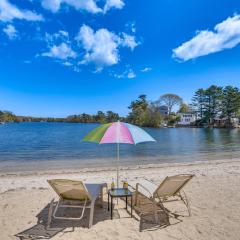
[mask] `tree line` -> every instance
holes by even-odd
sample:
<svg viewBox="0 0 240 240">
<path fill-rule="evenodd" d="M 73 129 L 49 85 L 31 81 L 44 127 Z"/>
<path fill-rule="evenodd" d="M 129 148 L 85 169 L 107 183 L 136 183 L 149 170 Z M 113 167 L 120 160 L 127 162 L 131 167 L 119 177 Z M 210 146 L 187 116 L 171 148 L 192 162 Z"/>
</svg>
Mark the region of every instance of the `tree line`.
<svg viewBox="0 0 240 240">
<path fill-rule="evenodd" d="M 132 101 L 128 107 L 129 111 L 128 115 L 124 117 L 119 116 L 119 114 L 112 111 L 102 112 L 104 111 L 99 111 L 95 114 L 90 114 L 84 113 L 76 115 L 72 115 L 65 118 L 39 118 L 27 116 L 16 116 L 12 113 L 8 111 L 0 111 L 0 122 L 27 122 L 25 121 L 38 122 L 42 121 L 51 122 L 87 123 L 105 123 L 117 121 L 119 120 L 145 127 L 160 127 L 164 125 L 173 126 L 181 119 L 179 113 L 191 112 L 198 114 L 198 119 L 195 124 L 198 126 L 205 124 L 212 125 L 215 118 L 226 119 L 226 126 L 231 126 L 231 119 L 240 117 L 240 92 L 239 88 L 232 86 L 221 87 L 219 86 L 213 85 L 205 89 L 201 88 L 195 91 L 192 101 L 188 104 L 184 103 L 182 98 L 175 94 L 169 93 L 161 95 L 156 101 L 149 101 L 146 95 L 142 94 L 136 100 Z M 164 114 L 160 111 L 163 106 L 167 109 Z"/>
<path fill-rule="evenodd" d="M 205 124 L 212 125 L 215 118 L 226 119 L 226 125 L 231 127 L 232 122 L 232 118 L 236 118 L 240 117 L 240 92 L 239 88 L 231 86 L 220 87 L 215 85 L 213 85 L 208 88 L 204 89 L 202 88 L 197 90 L 194 95 L 192 99 L 192 103 L 191 105 L 194 111 L 196 111 L 199 117 L 198 124 Z"/>
</svg>

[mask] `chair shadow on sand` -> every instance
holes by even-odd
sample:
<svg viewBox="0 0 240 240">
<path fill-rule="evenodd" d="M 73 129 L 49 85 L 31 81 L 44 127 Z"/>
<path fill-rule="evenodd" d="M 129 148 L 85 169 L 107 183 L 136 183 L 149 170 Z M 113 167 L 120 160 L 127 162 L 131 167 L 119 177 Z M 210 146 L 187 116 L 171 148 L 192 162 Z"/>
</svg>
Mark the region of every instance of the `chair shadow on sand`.
<svg viewBox="0 0 240 240">
<path fill-rule="evenodd" d="M 81 227 L 84 228 L 88 228 L 89 218 L 89 213 L 90 209 L 86 209 L 83 217 L 80 221 L 72 220 L 66 220 L 54 219 L 53 217 L 50 226 L 51 227 L 47 227 L 48 215 L 50 204 L 47 204 L 36 216 L 38 220 L 36 225 L 19 233 L 14 236 L 18 237 L 21 240 L 28 240 L 46 239 L 50 239 L 59 233 L 66 233 L 73 232 L 77 228 Z M 103 206 L 99 206 L 99 204 L 95 205 L 94 213 L 93 224 L 94 225 L 100 222 L 111 219 L 110 213 L 107 209 L 107 202 L 103 202 Z M 76 209 L 62 208 L 58 214 L 62 216 L 76 216 L 81 214 L 81 209 Z M 115 219 L 120 217 L 117 210 L 114 210 L 113 215 Z M 56 207 L 56 201 L 53 206 Z"/>
<path fill-rule="evenodd" d="M 145 231 L 152 231 L 165 228 L 182 222 L 184 220 L 180 219 L 188 216 L 183 214 L 180 211 L 174 212 L 165 207 L 165 211 L 159 206 L 158 205 L 157 216 L 154 213 L 155 209 L 156 211 L 156 206 L 154 207 L 151 201 L 147 198 L 140 194 L 139 199 L 140 205 L 138 206 L 134 206 L 134 208 L 135 212 L 138 217 L 137 219 L 139 222 L 139 230 L 140 232 Z M 133 198 L 135 198 L 135 192 L 133 192 Z M 130 202 L 128 199 L 128 204 L 130 204 Z M 165 213 L 168 212 L 168 214 Z M 182 211 L 185 212 L 187 211 Z"/>
<path fill-rule="evenodd" d="M 49 228 L 47 227 L 47 223 L 49 208 L 50 204 L 48 204 L 36 216 L 38 220 L 36 225 L 19 233 L 14 236 L 18 237 L 21 240 L 31 240 L 46 239 L 50 239 L 59 233 L 66 233 L 73 232 L 77 228 L 88 228 L 89 218 L 89 209 L 86 209 L 84 216 L 80 221 L 72 220 L 61 220 L 52 218 L 51 224 Z M 177 224 L 183 221 L 178 217 L 186 217 L 183 215 L 172 213 L 167 215 L 161 208 L 159 208 L 157 220 L 151 210 L 152 206 L 150 202 L 145 198 L 141 198 L 141 206 L 139 207 L 134 206 L 134 211 L 136 214 L 132 217 L 139 222 L 139 231 L 151 231 L 168 227 L 168 226 Z M 103 221 L 111 219 L 110 214 L 108 210 L 108 203 L 104 201 L 102 207 L 97 203 L 95 207 L 94 212 L 93 225 Z M 77 209 L 64 209 L 64 208 L 59 211 L 59 215 L 64 216 L 76 216 L 80 214 Z M 116 208 L 113 212 L 113 219 L 119 219 L 120 217 L 119 213 Z M 56 201 L 53 206 L 56 207 Z M 130 205 L 130 202 L 127 204 Z"/>
</svg>

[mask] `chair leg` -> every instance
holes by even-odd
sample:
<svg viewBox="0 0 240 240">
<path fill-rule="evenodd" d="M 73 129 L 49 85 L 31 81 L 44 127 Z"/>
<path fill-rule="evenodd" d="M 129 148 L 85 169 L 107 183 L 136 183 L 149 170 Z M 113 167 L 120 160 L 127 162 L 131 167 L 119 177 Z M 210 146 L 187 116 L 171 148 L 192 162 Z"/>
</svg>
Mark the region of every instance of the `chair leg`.
<svg viewBox="0 0 240 240">
<path fill-rule="evenodd" d="M 189 216 L 191 216 L 191 212 L 190 203 L 185 192 L 182 190 L 181 192 L 183 193 L 184 197 L 180 194 L 182 193 L 179 193 L 181 199 L 184 203 L 186 206 L 187 207 Z"/>
<path fill-rule="evenodd" d="M 103 206 L 103 201 L 104 191 L 104 187 L 106 186 L 102 186 L 101 191 L 100 202 L 102 208 Z"/>
<path fill-rule="evenodd" d="M 47 222 L 46 229 L 49 229 L 51 224 L 52 217 L 53 211 L 54 200 L 53 198 L 49 205 L 48 217 Z"/>
<path fill-rule="evenodd" d="M 160 198 L 158 204 L 165 213 L 167 216 L 171 215 L 171 213 L 168 209 L 164 207 L 163 203 Z"/>
<path fill-rule="evenodd" d="M 155 222 L 158 223 L 159 219 L 158 212 L 158 208 L 155 202 L 153 200 L 154 210 L 154 214 Z"/>
<path fill-rule="evenodd" d="M 138 193 L 139 195 L 138 190 L 138 184 L 136 184 L 135 198 L 134 204 L 135 206 L 138 205 Z"/>
<path fill-rule="evenodd" d="M 91 228 L 93 223 L 93 219 L 94 211 L 95 200 L 91 202 L 90 211 L 89 224 L 89 228 Z"/>
</svg>

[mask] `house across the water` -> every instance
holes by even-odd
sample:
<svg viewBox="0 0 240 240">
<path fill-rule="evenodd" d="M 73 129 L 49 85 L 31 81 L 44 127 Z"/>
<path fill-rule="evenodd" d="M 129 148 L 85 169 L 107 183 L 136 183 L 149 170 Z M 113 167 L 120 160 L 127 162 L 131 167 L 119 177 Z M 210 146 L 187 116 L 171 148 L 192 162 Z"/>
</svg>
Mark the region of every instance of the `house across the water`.
<svg viewBox="0 0 240 240">
<path fill-rule="evenodd" d="M 192 125 L 196 122 L 197 118 L 197 114 L 193 112 L 186 112 L 182 113 L 179 113 L 180 119 L 180 121 L 178 123 L 179 126 L 188 126 Z"/>
</svg>

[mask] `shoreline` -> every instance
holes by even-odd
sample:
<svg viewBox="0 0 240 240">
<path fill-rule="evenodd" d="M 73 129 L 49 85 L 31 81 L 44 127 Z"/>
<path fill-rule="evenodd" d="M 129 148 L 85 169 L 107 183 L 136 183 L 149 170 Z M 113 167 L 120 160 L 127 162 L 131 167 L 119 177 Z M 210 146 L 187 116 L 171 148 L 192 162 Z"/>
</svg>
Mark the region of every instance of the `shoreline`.
<svg viewBox="0 0 240 240">
<path fill-rule="evenodd" d="M 172 125 L 166 126 L 155 127 L 153 126 L 145 126 L 145 127 L 137 125 L 140 127 L 145 128 L 161 129 L 168 128 L 200 128 L 207 129 L 205 128 L 212 129 L 236 129 L 240 128 L 240 125 L 234 126 L 220 126 L 210 125 L 206 126 L 188 125 L 180 125 L 176 124 L 175 126 L 170 126 Z M 68 124 L 100 124 L 105 124 L 109 122 L 102 122 L 104 123 L 96 122 L 78 122 L 60 121 L 23 121 L 17 122 L 19 121 L 14 121 L 10 122 L 6 121 L 4 122 L 0 122 L 0 125 L 11 124 L 31 123 L 47 123 L 49 124 L 54 123 L 63 124 L 61 123 Z"/>
<path fill-rule="evenodd" d="M 93 165 L 93 166 L 73 168 L 63 168 L 49 169 L 51 170 L 43 169 L 19 170 L 19 169 L 12 171 L 8 171 L 0 170 L 0 178 L 4 177 L 19 176 L 23 176 L 42 175 L 57 174 L 55 175 L 61 174 L 65 174 L 88 173 L 92 173 L 111 172 L 116 170 L 116 166 L 113 165 L 109 166 L 97 166 Z M 119 166 L 119 170 L 124 171 L 131 171 L 149 169 L 160 169 L 180 167 L 202 166 L 219 165 L 223 164 L 240 163 L 240 158 L 233 158 L 231 159 L 207 160 L 187 162 L 158 163 L 140 164 L 135 165 L 131 164 L 127 165 L 121 165 Z"/>
</svg>

